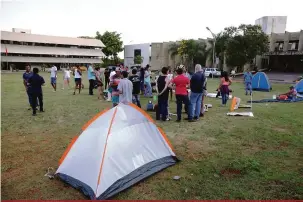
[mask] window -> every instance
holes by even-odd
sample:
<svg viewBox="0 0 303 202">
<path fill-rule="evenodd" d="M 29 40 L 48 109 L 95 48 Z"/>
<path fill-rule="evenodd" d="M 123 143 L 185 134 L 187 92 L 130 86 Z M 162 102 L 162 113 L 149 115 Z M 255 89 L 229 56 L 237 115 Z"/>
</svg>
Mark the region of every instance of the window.
<svg viewBox="0 0 303 202">
<path fill-rule="evenodd" d="M 135 49 L 134 52 L 134 57 L 139 56 L 141 56 L 141 49 Z"/>
</svg>

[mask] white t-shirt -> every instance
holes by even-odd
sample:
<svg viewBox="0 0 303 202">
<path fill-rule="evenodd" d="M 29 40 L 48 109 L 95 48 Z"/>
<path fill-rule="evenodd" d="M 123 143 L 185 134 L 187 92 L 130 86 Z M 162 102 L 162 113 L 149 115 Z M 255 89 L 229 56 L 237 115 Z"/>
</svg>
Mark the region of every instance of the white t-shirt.
<svg viewBox="0 0 303 202">
<path fill-rule="evenodd" d="M 110 79 L 109 77 L 110 81 L 112 81 L 112 77 L 117 73 L 115 71 L 111 71 L 110 75 Z"/>
<path fill-rule="evenodd" d="M 65 80 L 66 78 L 70 78 L 70 72 L 72 71 L 68 70 L 65 70 L 64 72 L 64 76 Z"/>
<path fill-rule="evenodd" d="M 132 97 L 133 85 L 131 81 L 126 78 L 122 79 L 121 79 L 118 85 L 118 90 L 123 92 L 119 96 L 119 102 L 122 103 L 127 104 L 132 102 Z"/>
<path fill-rule="evenodd" d="M 173 78 L 173 74 L 168 74 L 167 77 L 170 82 Z"/>
<path fill-rule="evenodd" d="M 75 73 L 74 79 L 75 77 L 75 79 L 80 78 L 81 78 L 81 76 L 76 68 Z"/>
<path fill-rule="evenodd" d="M 54 65 L 51 69 L 51 78 L 55 78 L 56 77 L 57 67 L 55 66 Z"/>
</svg>

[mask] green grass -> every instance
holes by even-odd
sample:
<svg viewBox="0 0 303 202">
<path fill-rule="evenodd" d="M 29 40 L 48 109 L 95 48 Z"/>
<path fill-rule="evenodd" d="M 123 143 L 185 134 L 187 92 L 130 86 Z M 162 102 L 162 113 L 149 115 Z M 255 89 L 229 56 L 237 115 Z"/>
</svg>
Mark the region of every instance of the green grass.
<svg viewBox="0 0 303 202">
<path fill-rule="evenodd" d="M 210 98 L 205 101 L 214 105 L 200 121 L 195 123 L 157 122 L 166 132 L 174 147 L 176 154 L 182 161 L 176 165 L 161 172 L 145 180 L 116 196 L 115 199 L 303 199 L 303 103 L 293 103 L 289 104 L 279 103 L 257 104 L 253 105 L 254 118 L 244 117 L 226 117 L 227 107 L 219 107 L 220 103 L 219 99 Z M 76 190 L 56 179 L 50 180 L 44 176 L 48 167 L 57 168 L 60 157 L 73 137 L 78 134 L 82 126 L 97 113 L 104 108 L 110 107 L 111 103 L 97 101 L 97 97 L 88 96 L 88 84 L 86 80 L 84 92 L 80 95 L 72 96 L 72 90 L 61 90 L 62 80 L 60 75 L 58 92 L 53 93 L 49 81 L 49 74 L 43 74 L 47 85 L 43 87 L 44 93 L 45 113 L 33 117 L 28 109 L 27 96 L 22 85 L 21 72 L 11 74 L 2 74 L 2 109 L 2 137 L 2 160 L 1 164 L 2 182 L 2 199 L 85 199 L 81 192 Z M 273 94 L 278 94 L 287 91 L 289 85 L 273 84 L 273 92 L 258 92 L 254 93 L 254 99 L 271 98 Z M 234 83 L 231 88 L 236 92 L 233 94 L 243 99 L 243 103 L 250 98 L 244 95 L 243 85 L 239 83 Z M 218 80 L 209 80 L 208 91 L 215 91 Z M 170 102 L 171 112 L 175 111 L 175 102 Z M 175 174 L 182 177 L 177 181 L 172 179 Z M 142 98 L 144 107 L 148 100 Z M 151 113 L 154 119 L 155 114 Z"/>
</svg>

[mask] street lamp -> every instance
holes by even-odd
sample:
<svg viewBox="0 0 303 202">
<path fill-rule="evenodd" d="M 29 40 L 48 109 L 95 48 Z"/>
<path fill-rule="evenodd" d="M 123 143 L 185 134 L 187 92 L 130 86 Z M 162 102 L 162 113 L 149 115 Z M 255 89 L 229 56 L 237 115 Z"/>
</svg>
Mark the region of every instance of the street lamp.
<svg viewBox="0 0 303 202">
<path fill-rule="evenodd" d="M 208 28 L 210 27 L 206 27 L 206 28 L 212 35 L 214 40 L 213 47 L 213 67 L 215 63 L 215 51 L 216 39 L 216 35 Z"/>
</svg>

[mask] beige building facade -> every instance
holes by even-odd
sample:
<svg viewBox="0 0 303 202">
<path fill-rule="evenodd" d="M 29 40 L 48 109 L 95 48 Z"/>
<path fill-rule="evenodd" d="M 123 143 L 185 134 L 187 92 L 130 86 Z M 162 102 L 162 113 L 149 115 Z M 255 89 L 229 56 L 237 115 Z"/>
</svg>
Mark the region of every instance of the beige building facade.
<svg viewBox="0 0 303 202">
<path fill-rule="evenodd" d="M 14 65 L 22 69 L 26 63 L 36 66 L 44 64 L 52 65 L 54 64 L 59 67 L 62 66 L 79 64 L 82 65 L 92 63 L 101 63 L 104 56 L 102 50 L 105 46 L 100 40 L 94 39 L 90 39 L 66 37 L 53 36 L 32 34 L 30 30 L 18 29 L 14 28 L 12 32 L 5 31 L 1 31 L 1 65 L 2 69 L 9 69 L 10 65 Z M 3 68 L 2 66 L 8 66 Z"/>
</svg>

